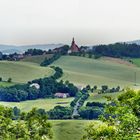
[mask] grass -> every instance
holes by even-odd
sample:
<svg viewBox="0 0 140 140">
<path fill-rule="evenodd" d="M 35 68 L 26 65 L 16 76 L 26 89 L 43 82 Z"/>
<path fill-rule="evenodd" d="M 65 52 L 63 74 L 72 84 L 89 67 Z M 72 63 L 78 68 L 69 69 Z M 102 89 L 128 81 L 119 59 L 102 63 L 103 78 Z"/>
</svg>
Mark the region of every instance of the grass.
<svg viewBox="0 0 140 140">
<path fill-rule="evenodd" d="M 38 65 L 34 63 L 26 62 L 18 62 L 4 61 L 0 61 L 0 78 L 1 76 L 3 80 L 6 81 L 9 77 L 12 78 L 12 82 L 15 83 L 24 83 L 31 80 L 38 78 L 44 77 L 45 76 L 49 76 L 53 74 L 54 72 L 53 70 L 47 67 L 41 67 Z M 6 83 L 0 83 L 3 84 L 8 84 Z"/>
<path fill-rule="evenodd" d="M 0 87 L 8 87 L 14 85 L 15 83 L 4 82 L 0 82 Z"/>
<path fill-rule="evenodd" d="M 54 108 L 54 107 L 58 105 L 65 106 L 70 106 L 70 102 L 74 99 L 73 98 L 69 98 L 63 99 L 57 98 L 53 99 L 49 98 L 51 99 L 42 99 L 34 100 L 19 102 L 0 102 L 0 105 L 3 105 L 9 107 L 14 107 L 16 106 L 22 110 L 20 111 L 26 111 L 26 112 L 31 110 L 31 109 L 35 107 L 37 108 L 41 108 L 46 110 L 47 111 Z"/>
<path fill-rule="evenodd" d="M 102 59 L 91 59 L 82 57 L 72 56 L 62 56 L 61 58 L 56 61 L 51 65 L 53 65 L 61 67 L 64 71 L 64 76 L 63 74 L 62 80 L 68 80 L 78 85 L 85 85 L 90 84 L 91 86 L 96 85 L 100 86 L 103 85 L 107 85 L 111 87 L 119 85 L 119 86 L 123 87 L 130 86 L 134 86 L 135 78 L 135 71 L 137 74 L 137 83 L 140 83 L 140 70 L 139 68 L 132 65 L 129 66 L 124 64 L 120 64 L 116 62 L 109 61 Z"/>
<path fill-rule="evenodd" d="M 100 102 L 104 103 L 107 102 L 107 98 L 106 100 L 105 96 L 109 96 L 113 98 L 118 98 L 116 97 L 122 93 L 120 92 L 117 92 L 113 93 L 107 93 L 101 94 L 95 93 L 91 93 L 88 99 L 86 100 L 85 104 L 85 106 L 87 102 Z"/>
<path fill-rule="evenodd" d="M 31 56 L 27 56 L 23 59 L 20 61 L 29 62 L 40 64 L 44 61 L 45 58 L 50 58 L 54 55 L 50 54 L 45 54 L 47 55 L 41 55 Z"/>
<path fill-rule="evenodd" d="M 134 63 L 132 64 L 134 64 L 139 67 L 140 67 L 140 58 L 134 58 L 130 60 Z"/>
<path fill-rule="evenodd" d="M 81 139 L 84 134 L 84 130 L 85 128 L 88 124 L 89 123 L 94 121 L 84 120 L 55 120 L 51 121 L 53 120 L 49 121 L 52 123 L 53 127 L 53 132 L 54 136 L 53 140 L 81 140 Z"/>
</svg>

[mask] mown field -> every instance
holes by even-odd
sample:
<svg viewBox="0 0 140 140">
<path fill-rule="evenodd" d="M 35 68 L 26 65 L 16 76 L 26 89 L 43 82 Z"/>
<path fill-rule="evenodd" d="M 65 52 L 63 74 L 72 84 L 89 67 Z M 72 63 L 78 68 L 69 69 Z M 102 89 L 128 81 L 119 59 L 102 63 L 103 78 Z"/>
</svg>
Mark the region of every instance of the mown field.
<svg viewBox="0 0 140 140">
<path fill-rule="evenodd" d="M 133 65 L 129 65 L 121 63 L 116 62 L 111 60 L 97 59 L 91 59 L 82 57 L 72 56 L 62 56 L 59 60 L 55 61 L 52 65 L 58 66 L 62 68 L 64 70 L 64 74 L 62 78 L 63 81 L 68 80 L 78 85 L 85 85 L 89 84 L 92 85 L 96 85 L 100 86 L 103 85 L 107 85 L 111 87 L 119 85 L 119 86 L 124 87 L 130 86 L 134 86 L 135 80 L 135 71 L 137 76 L 136 79 L 137 85 L 139 85 L 140 81 L 140 68 L 137 67 Z"/>
<path fill-rule="evenodd" d="M 53 133 L 54 135 L 53 140 L 81 140 L 81 139 L 84 134 L 84 130 L 86 127 L 90 122 L 94 122 L 95 121 L 83 120 L 50 120 L 51 124 L 52 122 L 53 128 Z"/>
<path fill-rule="evenodd" d="M 45 76 L 49 76 L 53 74 L 54 72 L 53 70 L 47 67 L 41 67 L 37 64 L 28 62 L 18 62 L 4 61 L 0 61 L 0 77 L 2 77 L 4 81 L 8 81 L 7 80 L 9 77 L 12 78 L 12 82 L 15 83 L 24 83 L 31 80 L 38 78 L 44 77 Z M 1 83 L 0 85 L 5 84 L 7 83 Z"/>
<path fill-rule="evenodd" d="M 20 61 L 26 62 L 30 62 L 40 64 L 44 61 L 45 58 L 50 58 L 54 55 L 52 54 L 48 54 L 44 55 L 40 55 L 32 56 L 27 56 L 23 59 Z"/>
<path fill-rule="evenodd" d="M 19 102 L 4 102 L 0 101 L 0 105 L 3 105 L 9 107 L 14 107 L 16 106 L 22 110 L 20 111 L 24 111 L 27 112 L 31 110 L 31 109 L 35 107 L 37 108 L 41 108 L 46 110 L 47 111 L 54 108 L 54 107 L 58 105 L 63 106 L 70 106 L 70 102 L 74 99 L 72 98 L 68 98 L 64 99 L 58 98 L 53 99 L 52 98 L 48 99 L 42 99 L 34 100 Z"/>
</svg>

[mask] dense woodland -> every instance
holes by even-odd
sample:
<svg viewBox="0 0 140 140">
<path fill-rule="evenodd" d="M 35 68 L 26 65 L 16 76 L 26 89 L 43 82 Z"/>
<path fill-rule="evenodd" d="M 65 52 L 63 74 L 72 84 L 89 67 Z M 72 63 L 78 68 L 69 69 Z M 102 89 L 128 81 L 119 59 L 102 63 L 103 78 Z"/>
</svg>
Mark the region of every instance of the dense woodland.
<svg viewBox="0 0 140 140">
<path fill-rule="evenodd" d="M 140 45 L 134 44 L 118 43 L 114 43 L 116 44 L 102 45 L 94 46 L 90 52 L 94 54 L 94 55 L 101 56 L 117 57 L 121 58 L 122 57 L 126 57 L 139 58 L 140 56 Z"/>
</svg>

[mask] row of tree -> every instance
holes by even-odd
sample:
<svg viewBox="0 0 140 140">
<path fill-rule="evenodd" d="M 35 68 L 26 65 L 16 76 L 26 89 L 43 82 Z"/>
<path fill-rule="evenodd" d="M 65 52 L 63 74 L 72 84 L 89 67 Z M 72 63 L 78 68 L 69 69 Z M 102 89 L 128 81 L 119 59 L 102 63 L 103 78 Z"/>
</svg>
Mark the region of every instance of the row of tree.
<svg viewBox="0 0 140 140">
<path fill-rule="evenodd" d="M 101 56 L 117 57 L 121 58 L 122 57 L 126 57 L 139 58 L 140 56 L 140 45 L 134 44 L 118 43 L 114 43 L 116 44 L 102 45 L 94 46 L 91 51 L 94 55 Z"/>
</svg>

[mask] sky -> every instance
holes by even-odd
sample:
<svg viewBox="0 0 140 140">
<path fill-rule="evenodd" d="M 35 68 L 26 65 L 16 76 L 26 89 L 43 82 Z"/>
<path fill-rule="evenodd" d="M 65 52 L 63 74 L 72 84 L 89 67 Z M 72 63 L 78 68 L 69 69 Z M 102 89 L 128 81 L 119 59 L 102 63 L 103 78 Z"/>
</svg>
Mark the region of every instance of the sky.
<svg viewBox="0 0 140 140">
<path fill-rule="evenodd" d="M 63 43 L 70 44 L 72 37 L 75 37 L 77 44 L 82 45 L 86 45 L 105 44 L 123 41 L 126 41 L 140 39 L 140 0 L 0 0 L 0 44 L 24 45 L 27 44 L 38 44 Z"/>
</svg>

